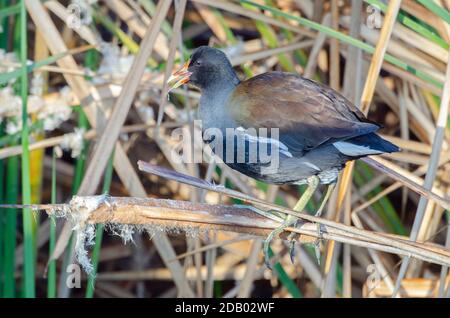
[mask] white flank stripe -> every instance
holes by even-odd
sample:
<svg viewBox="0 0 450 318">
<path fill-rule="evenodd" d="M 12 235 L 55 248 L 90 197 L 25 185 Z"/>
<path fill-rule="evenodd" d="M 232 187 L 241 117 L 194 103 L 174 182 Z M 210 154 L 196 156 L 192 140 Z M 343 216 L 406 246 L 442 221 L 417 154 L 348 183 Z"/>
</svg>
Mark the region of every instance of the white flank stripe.
<svg viewBox="0 0 450 318">
<path fill-rule="evenodd" d="M 269 144 L 273 144 L 280 150 L 278 151 L 288 157 L 292 158 L 293 156 L 289 151 L 288 147 L 286 145 L 279 141 L 280 140 L 264 137 L 260 137 L 256 136 L 246 133 L 246 131 L 243 127 L 239 127 L 235 129 L 242 132 L 243 132 L 245 137 L 246 138 L 251 142 L 262 143 Z"/>
<path fill-rule="evenodd" d="M 369 148 L 369 147 L 357 145 L 348 142 L 342 141 L 337 142 L 333 143 L 333 146 L 337 148 L 341 153 L 350 156 L 358 156 L 363 155 L 380 154 L 384 152 L 377 150 Z"/>
<path fill-rule="evenodd" d="M 317 171 L 321 171 L 321 169 L 312 163 L 311 162 L 303 161 L 305 162 L 300 162 L 311 168 Z"/>
</svg>

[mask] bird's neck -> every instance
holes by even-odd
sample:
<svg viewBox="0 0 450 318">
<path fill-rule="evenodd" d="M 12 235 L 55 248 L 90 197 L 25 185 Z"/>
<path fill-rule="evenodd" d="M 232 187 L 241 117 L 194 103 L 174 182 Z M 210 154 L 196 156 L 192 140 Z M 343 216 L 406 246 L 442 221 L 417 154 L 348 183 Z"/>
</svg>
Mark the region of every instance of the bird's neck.
<svg viewBox="0 0 450 318">
<path fill-rule="evenodd" d="M 202 94 L 200 100 L 199 117 L 202 121 L 203 129 L 214 128 L 224 129 L 227 128 L 235 128 L 235 123 L 228 111 L 226 105 L 228 100 L 238 83 L 236 85 L 233 83 L 228 83 L 231 85 L 220 85 L 208 87 L 207 89 L 202 90 Z"/>
</svg>

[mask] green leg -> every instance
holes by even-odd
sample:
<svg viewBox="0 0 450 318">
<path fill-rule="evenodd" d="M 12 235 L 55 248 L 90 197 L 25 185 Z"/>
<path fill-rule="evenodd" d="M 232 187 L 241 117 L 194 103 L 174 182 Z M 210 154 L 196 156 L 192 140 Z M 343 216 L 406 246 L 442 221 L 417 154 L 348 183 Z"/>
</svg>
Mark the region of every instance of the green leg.
<svg viewBox="0 0 450 318">
<path fill-rule="evenodd" d="M 322 213 L 325 206 L 334 190 L 336 184 L 335 183 L 331 183 L 327 188 L 327 190 L 319 208 L 315 214 L 316 217 L 320 217 Z M 314 244 L 316 257 L 319 264 L 320 264 L 320 251 L 321 243 L 320 245 L 321 239 L 320 241 L 321 233 L 321 226 L 319 223 L 317 226 L 318 235 L 318 239 Z M 290 242 L 290 248 L 289 250 L 292 263 L 294 263 L 295 249 L 294 250 L 295 244 L 295 239 L 294 241 L 295 233 L 291 233 L 288 239 Z"/>
<path fill-rule="evenodd" d="M 336 183 L 332 183 L 328 185 L 326 193 L 322 202 L 320 206 L 315 215 L 316 217 L 320 217 L 326 204 L 334 190 Z"/>
<path fill-rule="evenodd" d="M 327 191 L 321 205 L 317 211 L 315 215 L 316 217 L 320 217 L 325 206 L 332 194 L 336 185 L 336 183 L 332 183 L 328 185 Z M 318 238 L 314 245 L 316 258 L 318 263 L 319 264 L 320 264 L 320 260 L 321 240 L 322 233 L 321 230 L 321 225 L 317 223 L 317 228 Z"/>
<path fill-rule="evenodd" d="M 266 266 L 271 269 L 269 252 L 268 254 L 271 241 L 277 236 L 284 231 L 285 228 L 291 226 L 297 222 L 298 218 L 291 215 L 288 215 L 282 225 L 271 232 L 268 236 L 264 242 L 263 251 L 264 251 L 265 261 Z M 303 212 L 303 211 L 319 184 L 319 179 L 317 176 L 313 176 L 307 179 L 308 186 L 306 190 L 296 204 L 293 209 L 294 211 L 299 212 Z"/>
</svg>

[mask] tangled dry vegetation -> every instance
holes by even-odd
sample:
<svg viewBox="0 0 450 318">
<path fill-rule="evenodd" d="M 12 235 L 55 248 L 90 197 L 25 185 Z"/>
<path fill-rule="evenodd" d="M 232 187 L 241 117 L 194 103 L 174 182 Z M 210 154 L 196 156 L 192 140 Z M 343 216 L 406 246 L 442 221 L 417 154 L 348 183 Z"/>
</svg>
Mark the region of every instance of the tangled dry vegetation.
<svg viewBox="0 0 450 318">
<path fill-rule="evenodd" d="M 4 297 L 194 297 L 392 297 L 450 297 L 448 266 L 450 262 L 450 199 L 450 123 L 448 116 L 450 85 L 449 57 L 450 29 L 449 0 L 364 0 L 264 0 L 246 1 L 200 0 L 132 0 L 16 1 L 0 0 L 0 146 L 0 200 L 6 204 L 40 204 L 23 209 L 2 209 L 0 213 L 0 294 Z M 293 71 L 337 89 L 372 119 L 384 125 L 382 136 L 400 146 L 404 151 L 350 164 L 340 176 L 339 183 L 321 219 L 312 216 L 325 190 L 320 188 L 297 227 L 286 231 L 298 233 L 295 264 L 291 264 L 287 242 L 277 239 L 272 246 L 275 262 L 273 272 L 265 267 L 261 247 L 263 238 L 279 224 L 279 220 L 263 218 L 241 203 L 289 214 L 303 187 L 267 185 L 244 176 L 222 164 L 206 160 L 201 163 L 186 163 L 186 157 L 203 150 L 198 127 L 194 123 L 200 93 L 190 86 L 169 91 L 166 82 L 172 71 L 185 62 L 195 47 L 206 44 L 224 49 L 242 79 L 271 70 Z M 75 261 L 84 267 L 82 288 L 71 288 L 66 283 L 70 273 L 65 269 Z M 180 153 L 180 133 L 192 145 L 190 153 Z M 322 229 L 320 255 L 314 254 L 318 223 Z M 212 156 L 205 150 L 204 159 Z"/>
</svg>

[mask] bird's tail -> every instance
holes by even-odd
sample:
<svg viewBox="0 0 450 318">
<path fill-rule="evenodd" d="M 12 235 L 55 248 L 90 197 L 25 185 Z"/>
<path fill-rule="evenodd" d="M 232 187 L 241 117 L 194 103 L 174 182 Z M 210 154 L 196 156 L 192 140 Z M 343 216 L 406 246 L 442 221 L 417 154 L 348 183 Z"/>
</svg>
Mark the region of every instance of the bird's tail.
<svg viewBox="0 0 450 318">
<path fill-rule="evenodd" d="M 370 155 L 374 155 L 378 154 L 387 153 L 397 152 L 401 150 L 400 148 L 388 141 L 384 139 L 375 133 L 370 133 L 368 134 L 359 136 L 343 141 L 338 142 L 333 144 L 340 152 L 346 155 L 353 157 L 362 157 Z"/>
<path fill-rule="evenodd" d="M 352 143 L 357 144 L 365 145 L 369 146 L 369 148 L 385 153 L 399 152 L 401 149 L 397 146 L 390 142 L 384 139 L 375 133 L 372 133 L 368 134 L 352 138 L 351 141 Z"/>
</svg>

